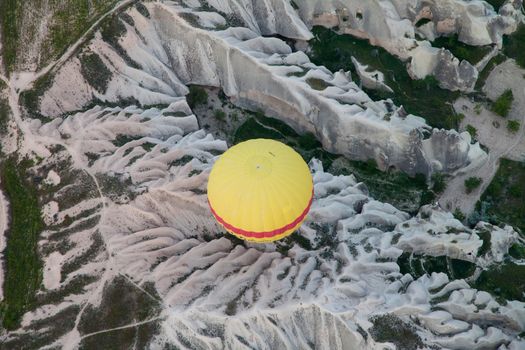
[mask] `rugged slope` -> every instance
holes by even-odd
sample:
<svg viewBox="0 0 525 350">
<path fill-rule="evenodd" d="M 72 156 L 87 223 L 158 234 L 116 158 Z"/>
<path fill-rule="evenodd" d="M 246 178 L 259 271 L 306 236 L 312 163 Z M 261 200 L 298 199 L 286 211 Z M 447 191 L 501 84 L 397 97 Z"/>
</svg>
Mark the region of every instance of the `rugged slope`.
<svg viewBox="0 0 525 350">
<path fill-rule="evenodd" d="M 419 173 L 429 176 L 436 171 L 451 173 L 473 162 L 482 161 L 486 155 L 477 144 L 472 145 L 467 133 L 459 134 L 454 131 L 435 131 L 429 136 L 423 135 L 430 132 L 422 119 L 405 113 L 390 101 L 373 102 L 344 72 L 333 73 L 312 64 L 302 52 L 292 52 L 291 48 L 278 38 L 262 38 L 247 28 L 235 27 L 220 31 L 206 31 L 190 26 L 183 18 L 187 18 L 188 8 L 157 4 L 148 5 L 150 20 L 136 10 L 128 11 L 129 22 L 114 16 L 107 25 L 112 31 L 106 29 L 97 34 L 78 56 L 71 59 L 48 79 L 47 90 L 34 92 L 26 100 L 40 114 L 49 117 L 81 109 L 95 99 L 112 103 L 131 98 L 144 105 L 168 103 L 175 97 L 188 93 L 184 84 L 195 84 L 221 87 L 237 105 L 253 110 L 259 109 L 286 122 L 300 133 L 310 132 L 317 136 L 327 150 L 360 160 L 375 159 L 382 169 L 394 167 L 413 175 Z M 208 12 L 190 12 L 196 18 L 206 17 Z M 35 93 L 41 93 L 40 102 L 36 102 Z M 370 134 L 378 135 L 373 139 L 368 138 Z"/>
<path fill-rule="evenodd" d="M 370 1 L 365 2 L 350 0 L 336 1 L 307 0 L 296 2 L 301 17 L 309 26 L 320 25 L 359 37 L 369 39 L 372 44 L 383 47 L 390 52 L 407 61 L 409 72 L 414 78 L 421 79 L 428 75 L 433 75 L 439 80 L 442 87 L 452 90 L 472 91 L 478 77 L 478 69 L 466 60 L 458 60 L 450 51 L 431 46 L 430 42 L 440 36 L 457 35 L 459 41 L 473 46 L 484 45 L 502 45 L 502 35 L 514 32 L 523 19 L 521 0 L 509 0 L 496 13 L 491 5 L 483 1 Z"/>
</svg>

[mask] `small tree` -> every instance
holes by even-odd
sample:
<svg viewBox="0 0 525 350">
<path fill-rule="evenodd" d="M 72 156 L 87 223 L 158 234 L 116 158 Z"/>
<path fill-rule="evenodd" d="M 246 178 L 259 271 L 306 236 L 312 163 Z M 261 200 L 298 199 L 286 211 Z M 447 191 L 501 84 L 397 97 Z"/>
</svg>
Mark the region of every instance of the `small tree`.
<svg viewBox="0 0 525 350">
<path fill-rule="evenodd" d="M 226 113 L 224 111 L 217 109 L 214 112 L 214 116 L 218 121 L 223 122 L 226 120 Z"/>
<path fill-rule="evenodd" d="M 464 219 L 466 218 L 462 211 L 458 208 L 456 208 L 453 214 L 456 219 L 460 221 L 466 220 Z"/>
<path fill-rule="evenodd" d="M 468 194 L 478 187 L 479 187 L 482 182 L 482 179 L 478 177 L 471 177 L 465 180 L 466 193 Z"/>
<path fill-rule="evenodd" d="M 469 123 L 466 127 L 466 131 L 469 132 L 469 133 L 473 139 L 477 138 L 477 129 L 473 126 L 470 124 Z"/>
<path fill-rule="evenodd" d="M 476 115 L 480 115 L 481 114 L 482 106 L 481 104 L 476 104 L 474 108 L 474 113 L 475 111 Z"/>
<path fill-rule="evenodd" d="M 188 104 L 192 109 L 199 105 L 202 105 L 207 103 L 208 99 L 208 95 L 205 89 L 199 86 L 195 85 L 190 85 L 189 88 L 189 93 L 187 96 L 187 100 Z"/>
<path fill-rule="evenodd" d="M 519 131 L 520 127 L 520 122 L 516 120 L 509 120 L 507 123 L 507 129 L 511 132 L 515 133 Z"/>
<path fill-rule="evenodd" d="M 512 90 L 508 89 L 493 103 L 492 107 L 492 111 L 503 117 L 507 117 L 508 114 L 511 108 L 512 103 L 514 99 L 513 95 Z"/>
<path fill-rule="evenodd" d="M 432 175 L 432 181 L 433 185 L 432 186 L 432 190 L 436 193 L 441 193 L 445 190 L 446 186 L 445 179 L 444 175 L 441 173 L 436 173 Z"/>
</svg>

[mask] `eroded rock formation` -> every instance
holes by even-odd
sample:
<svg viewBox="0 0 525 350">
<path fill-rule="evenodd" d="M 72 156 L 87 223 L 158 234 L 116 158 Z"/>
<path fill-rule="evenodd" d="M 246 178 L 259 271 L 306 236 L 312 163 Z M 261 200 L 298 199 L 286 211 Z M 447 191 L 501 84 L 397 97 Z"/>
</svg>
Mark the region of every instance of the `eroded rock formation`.
<svg viewBox="0 0 525 350">
<path fill-rule="evenodd" d="M 344 72 L 332 73 L 325 68 L 313 65 L 303 52 L 295 52 L 282 40 L 275 38 L 264 38 L 248 28 L 234 27 L 219 31 L 202 30 L 191 26 L 180 16 L 188 9 L 156 3 L 148 6 L 151 19 L 146 18 L 136 10 L 129 10 L 134 26 L 122 22 L 127 31 L 118 39 L 120 49 L 126 52 L 125 58 L 98 34 L 81 53 L 67 62 L 56 74 L 52 85 L 41 97 L 40 112 L 46 116 L 56 116 L 82 108 L 95 99 L 110 102 L 133 99 L 143 105 L 169 103 L 188 92 L 184 84 L 196 84 L 220 87 L 239 106 L 253 110 L 259 109 L 284 121 L 300 133 L 311 132 L 319 139 L 327 150 L 359 160 L 375 159 L 383 170 L 392 166 L 411 174 L 421 173 L 428 176 L 438 170 L 451 172 L 479 159 L 479 147 L 454 131 L 441 131 L 437 137 L 442 141 L 442 135 L 446 135 L 448 148 L 436 151 L 422 147 L 423 129 L 429 129 L 422 118 L 399 113 L 399 109 L 390 101 L 373 102 Z M 111 77 L 104 86 L 92 81 L 82 71 L 83 60 L 91 55 L 96 55 Z M 192 13 L 200 19 L 201 11 Z M 449 157 L 455 161 L 443 164 Z"/>
</svg>

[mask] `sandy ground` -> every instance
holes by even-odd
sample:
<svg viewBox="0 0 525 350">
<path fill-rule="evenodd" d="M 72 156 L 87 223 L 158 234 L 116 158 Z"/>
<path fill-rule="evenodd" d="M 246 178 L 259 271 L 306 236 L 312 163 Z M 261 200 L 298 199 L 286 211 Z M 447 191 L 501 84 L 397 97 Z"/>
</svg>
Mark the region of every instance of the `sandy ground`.
<svg viewBox="0 0 525 350">
<path fill-rule="evenodd" d="M 490 183 L 498 170 L 500 158 L 509 158 L 515 160 L 524 160 L 525 148 L 525 71 L 517 66 L 513 60 L 508 60 L 495 68 L 491 73 L 484 87 L 484 91 L 489 98 L 495 99 L 507 89 L 512 89 L 514 97 L 514 103 L 507 119 L 494 114 L 489 110 L 490 106 L 481 105 L 476 112 L 477 103 L 463 97 L 457 100 L 454 105 L 457 112 L 465 114 L 465 118 L 461 125 L 461 132 L 470 124 L 476 128 L 479 142 L 489 148 L 488 159 L 481 166 L 459 174 L 449 182 L 447 188 L 439 200 L 442 207 L 452 211 L 458 208 L 465 214 L 471 213 L 474 209 L 476 203 Z M 483 179 L 481 186 L 469 194 L 465 193 L 464 181 L 470 177 L 478 177 Z M 509 119 L 519 120 L 521 124 L 520 129 L 517 133 L 512 133 L 507 130 L 507 120 Z"/>
</svg>

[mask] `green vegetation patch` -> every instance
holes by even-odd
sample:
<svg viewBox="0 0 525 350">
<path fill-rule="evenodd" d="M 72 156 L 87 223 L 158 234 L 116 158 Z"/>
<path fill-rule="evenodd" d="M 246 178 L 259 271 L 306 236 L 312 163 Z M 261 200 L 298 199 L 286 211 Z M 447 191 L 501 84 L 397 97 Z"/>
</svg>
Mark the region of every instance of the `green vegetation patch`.
<svg viewBox="0 0 525 350">
<path fill-rule="evenodd" d="M 43 319 L 33 320 L 28 328 L 26 328 L 26 332 L 11 332 L 9 337 L 5 337 L 0 344 L 0 349 L 4 350 L 25 349 L 42 349 L 51 344 L 74 328 L 75 324 L 76 318 L 80 311 L 80 305 L 72 305 L 62 309 L 57 313 L 52 316 L 49 316 Z"/>
<path fill-rule="evenodd" d="M 16 0 L 2 0 L 0 3 L 0 25 L 2 44 L 2 53 L 5 67 L 7 71 L 10 71 L 16 62 L 16 52 L 18 45 L 18 38 L 19 38 L 17 18 L 20 18 L 20 13 L 23 7 L 23 3 Z"/>
<path fill-rule="evenodd" d="M 517 64 L 525 69 L 525 24 L 521 24 L 517 30 L 512 34 L 508 36 L 503 36 L 503 50 L 504 54 L 511 58 L 515 59 Z"/>
<path fill-rule="evenodd" d="M 340 156 L 327 171 L 337 175 L 341 174 L 346 175 L 352 174 L 356 177 L 357 181 L 365 183 L 372 197 L 380 201 L 392 204 L 398 209 L 415 214 L 419 210 L 420 206 L 428 204 L 432 202 L 437 194 L 445 187 L 444 180 L 438 180 L 429 191 L 425 177 L 421 174 L 411 177 L 404 173 L 394 169 L 390 169 L 385 172 L 378 169 L 375 161 L 371 160 L 366 162 L 358 161 L 351 161 Z"/>
<path fill-rule="evenodd" d="M 203 87 L 196 85 L 190 85 L 189 88 L 189 92 L 186 98 L 189 106 L 193 109 L 198 106 L 201 105 L 207 104 L 208 100 L 208 95 L 206 91 Z"/>
<path fill-rule="evenodd" d="M 27 180 L 27 173 L 30 162 L 25 160 L 18 163 L 15 159 L 9 158 L 1 165 L 0 170 L 3 188 L 10 204 L 10 223 L 7 238 L 6 248 L 4 252 L 5 263 L 4 299 L 0 304 L 0 319 L 3 327 L 11 330 L 18 327 L 22 316 L 26 311 L 30 310 L 35 301 L 35 294 L 40 287 L 42 276 L 42 263 L 38 254 L 38 237 L 44 226 L 42 219 L 35 186 Z"/>
<path fill-rule="evenodd" d="M 220 122 L 225 122 L 226 120 L 226 113 L 222 110 L 218 109 L 215 109 L 214 112 L 214 118 Z"/>
<path fill-rule="evenodd" d="M 499 302 L 503 302 L 506 300 L 514 300 L 525 301 L 525 265 L 519 265 L 509 262 L 502 265 L 494 266 L 487 270 L 483 271 L 479 277 L 473 285 L 475 289 L 486 291 L 494 295 Z"/>
<path fill-rule="evenodd" d="M 493 102 L 492 107 L 492 111 L 499 115 L 503 117 L 507 117 L 512 105 L 513 100 L 514 102 L 514 97 L 512 91 L 513 90 L 507 89 L 504 93 L 497 98 L 497 100 Z"/>
<path fill-rule="evenodd" d="M 123 134 L 117 134 L 114 140 L 112 140 L 113 145 L 114 145 L 117 147 L 121 147 L 133 141 L 138 140 L 142 138 L 142 136 L 129 135 Z"/>
<path fill-rule="evenodd" d="M 495 11 L 498 11 L 501 6 L 507 1 L 505 0 L 485 0 L 494 7 Z"/>
<path fill-rule="evenodd" d="M 126 17 L 124 17 L 125 13 L 121 15 L 114 14 L 104 19 L 100 26 L 100 32 L 103 40 L 107 43 L 111 45 L 129 66 L 138 69 L 142 67 L 129 56 L 124 48 L 120 45 L 119 40 L 127 31 L 124 22 Z"/>
<path fill-rule="evenodd" d="M 458 208 L 456 208 L 453 214 L 454 218 L 462 222 L 466 219 L 466 217 L 464 213 Z"/>
<path fill-rule="evenodd" d="M 509 224 L 525 232 L 525 201 L 525 163 L 513 161 L 506 159 L 501 159 L 499 168 L 491 183 L 483 194 L 479 203 L 476 209 L 478 214 L 483 220 L 487 220 L 494 224 L 505 223 Z"/>
<path fill-rule="evenodd" d="M 179 16 L 183 18 L 187 23 L 193 27 L 198 28 L 203 28 L 200 24 L 198 16 L 192 13 L 188 12 L 183 12 L 179 13 Z"/>
<path fill-rule="evenodd" d="M 465 60 L 469 62 L 474 65 L 480 61 L 491 51 L 491 47 L 489 45 L 485 46 L 473 46 L 463 43 L 458 40 L 458 36 L 459 35 L 455 34 L 448 37 L 440 37 L 435 39 L 432 44 L 435 47 L 443 48 L 448 50 L 456 57 L 460 60 Z"/>
<path fill-rule="evenodd" d="M 482 179 L 477 177 L 471 177 L 467 179 L 466 179 L 464 183 L 465 185 L 466 193 L 469 194 L 481 185 L 482 181 Z"/>
<path fill-rule="evenodd" d="M 525 259 L 525 246 L 518 243 L 515 243 L 510 247 L 508 252 L 510 256 L 516 259 Z"/>
<path fill-rule="evenodd" d="M 413 80 L 408 74 L 405 63 L 382 48 L 373 46 L 366 40 L 358 39 L 350 35 L 340 35 L 328 29 L 316 26 L 313 30 L 315 38 L 310 41 L 311 49 L 310 58 L 316 64 L 325 66 L 332 71 L 337 71 L 341 69 L 352 72 L 353 78 L 358 76 L 351 61 L 353 55 L 360 63 L 368 65 L 372 69 L 377 69 L 385 74 L 385 83 L 393 89 L 394 93 L 380 92 L 372 90 L 367 90 L 368 94 L 374 99 L 390 98 L 398 105 L 403 105 L 408 112 L 425 118 L 428 124 L 434 127 L 447 129 L 458 128 L 459 119 L 451 104 L 460 96 L 460 92 L 454 92 L 440 88 L 435 78 L 429 77 L 422 80 Z"/>
<path fill-rule="evenodd" d="M 40 100 L 43 95 L 53 84 L 54 76 L 51 72 L 42 76 L 35 81 L 31 89 L 23 91 L 20 96 L 20 100 L 25 107 L 28 113 L 34 116 L 40 116 L 39 109 L 40 104 Z"/>
<path fill-rule="evenodd" d="M 481 90 L 485 84 L 486 81 L 492 70 L 497 66 L 507 60 L 506 56 L 500 53 L 491 59 L 489 61 L 485 67 L 479 74 L 475 87 L 476 90 Z"/>
<path fill-rule="evenodd" d="M 417 334 L 416 329 L 413 325 L 404 321 L 394 314 L 386 314 L 379 316 L 373 316 L 370 320 L 373 324 L 369 331 L 373 339 L 378 342 L 390 342 L 395 344 L 397 349 L 414 350 L 421 349 L 425 347 L 421 339 Z"/>
<path fill-rule="evenodd" d="M 10 108 L 7 100 L 0 98 L 0 135 L 2 135 L 6 133 L 9 119 L 10 112 Z"/>
<path fill-rule="evenodd" d="M 93 0 L 89 1 L 75 0 L 58 1 L 54 0 L 52 5 L 56 10 L 49 28 L 50 36 L 49 48 L 53 54 L 50 58 L 62 53 L 69 45 L 82 36 L 87 29 L 104 13 L 110 10 L 116 2 L 115 0 Z"/>
<path fill-rule="evenodd" d="M 287 73 L 287 76 L 290 77 L 301 77 L 305 76 L 308 71 L 309 70 L 302 70 L 302 71 Z"/>
<path fill-rule="evenodd" d="M 120 201 L 120 198 L 126 198 L 131 199 L 135 198 L 136 194 L 132 191 L 131 186 L 132 183 L 130 178 L 124 178 L 116 176 L 112 176 L 105 174 L 99 173 L 101 174 L 97 174 L 97 179 L 101 188 L 102 192 L 107 196 L 116 202 Z"/>
<path fill-rule="evenodd" d="M 509 120 L 507 123 L 507 128 L 510 132 L 515 133 L 519 131 L 520 127 L 520 122 L 516 120 Z"/>
<path fill-rule="evenodd" d="M 415 279 L 427 274 L 443 272 L 451 279 L 462 279 L 470 277 L 475 271 L 476 265 L 468 261 L 457 259 L 453 259 L 446 256 L 440 256 L 434 257 L 430 256 L 418 255 L 407 252 L 405 252 L 398 258 L 397 263 L 399 265 L 401 274 L 411 274 Z"/>
<path fill-rule="evenodd" d="M 469 123 L 466 127 L 466 131 L 471 135 L 472 139 L 476 139 L 477 137 L 477 129 L 473 126 L 470 124 Z"/>
<path fill-rule="evenodd" d="M 144 6 L 141 2 L 137 2 L 135 5 L 136 8 L 138 12 L 142 15 L 147 18 L 150 18 L 150 14 L 148 10 L 145 5 Z"/>
<path fill-rule="evenodd" d="M 159 315 L 160 309 L 160 299 L 152 285 L 148 284 L 139 287 L 134 284 L 124 277 L 118 276 L 111 282 L 105 286 L 101 305 L 96 307 L 88 306 L 83 314 L 78 327 L 80 333 L 83 335 L 113 328 L 125 326 L 137 322 L 141 322 L 153 319 Z M 114 336 L 119 338 L 119 332 L 114 332 L 114 335 L 106 334 L 107 337 Z M 130 347 L 134 341 L 133 337 L 128 339 L 121 339 L 131 343 Z M 131 327 L 133 331 L 139 331 Z M 122 342 L 114 343 L 115 344 L 122 344 Z"/>
<path fill-rule="evenodd" d="M 106 92 L 108 84 L 112 77 L 112 73 L 106 66 L 102 60 L 97 54 L 92 52 L 89 52 L 80 56 L 81 72 L 84 78 L 95 90 L 102 94 Z"/>
<path fill-rule="evenodd" d="M 4 50 L 4 63 L 8 72 L 13 71 L 17 64 L 29 63 L 27 58 L 26 45 L 20 45 L 20 41 L 27 41 L 36 40 L 44 20 L 46 27 L 45 34 L 36 63 L 40 69 L 66 51 L 67 47 L 80 38 L 101 15 L 110 10 L 116 2 L 115 0 L 64 0 L 36 1 L 31 2 L 31 6 L 24 6 L 25 2 L 13 0 L 2 0 L 0 4 L 0 26 L 2 42 Z M 43 12 L 47 16 L 37 16 Z"/>
<path fill-rule="evenodd" d="M 478 231 L 477 234 L 483 242 L 482 245 L 478 251 L 477 256 L 482 256 L 484 255 L 491 250 L 491 232 L 488 230 L 483 229 L 485 230 Z"/>
</svg>

